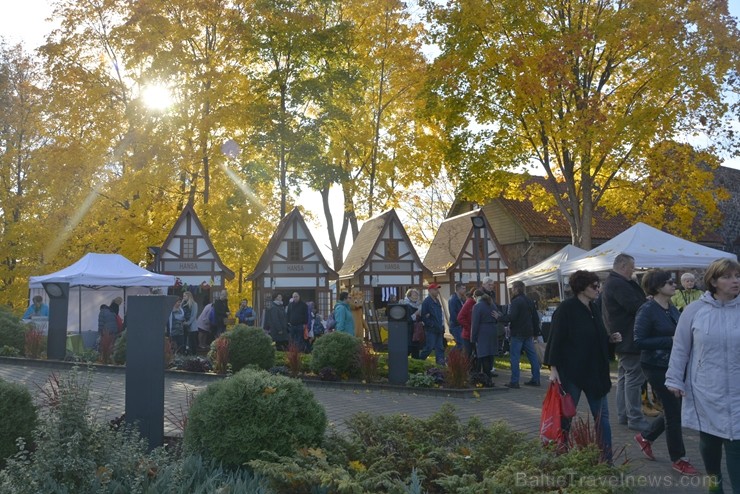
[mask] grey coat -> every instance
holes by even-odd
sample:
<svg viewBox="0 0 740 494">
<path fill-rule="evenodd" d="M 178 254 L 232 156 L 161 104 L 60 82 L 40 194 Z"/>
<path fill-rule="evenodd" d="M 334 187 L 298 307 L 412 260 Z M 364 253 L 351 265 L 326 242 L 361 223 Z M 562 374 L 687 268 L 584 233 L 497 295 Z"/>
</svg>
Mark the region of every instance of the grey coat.
<svg viewBox="0 0 740 494">
<path fill-rule="evenodd" d="M 476 353 L 478 358 L 490 356 L 495 356 L 498 352 L 497 329 L 497 320 L 492 316 L 491 312 L 497 309 L 496 304 L 488 304 L 485 300 L 480 300 L 474 305 L 472 313 L 471 336 L 471 342 L 476 344 Z"/>
<path fill-rule="evenodd" d="M 740 440 L 740 330 L 740 297 L 724 303 L 715 299 L 706 291 L 699 300 L 687 306 L 681 314 L 676 330 L 665 382 L 666 386 L 681 390 L 685 393 L 682 403 L 682 426 L 730 440 Z"/>
</svg>

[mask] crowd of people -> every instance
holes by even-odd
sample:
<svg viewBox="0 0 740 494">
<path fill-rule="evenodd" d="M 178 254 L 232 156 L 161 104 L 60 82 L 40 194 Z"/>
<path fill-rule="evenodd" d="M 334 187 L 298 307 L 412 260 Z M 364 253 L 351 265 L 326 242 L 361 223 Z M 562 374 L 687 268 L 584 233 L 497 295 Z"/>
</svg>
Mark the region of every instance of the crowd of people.
<svg viewBox="0 0 740 494">
<path fill-rule="evenodd" d="M 429 283 L 424 299 L 416 288 L 408 289 L 400 303 L 407 306 L 408 356 L 423 360 L 433 354 L 437 365 L 445 365 L 446 327 L 454 341 L 456 350 L 464 353 L 471 363 L 471 372 L 483 375 L 490 382 L 496 375 L 493 358 L 502 353 L 500 326 L 505 324 L 511 367 L 510 389 L 520 389 L 520 357 L 525 354 L 531 366 L 531 378 L 523 384 L 540 387 L 540 366 L 549 366 L 549 378 L 572 397 L 576 405 L 584 394 L 594 421 L 603 460 L 612 461 L 612 431 L 607 397 L 612 388 L 610 362 L 617 359 L 616 400 L 617 424 L 637 432 L 633 438 L 646 458 L 655 460 L 652 444 L 664 434 L 672 467 L 682 475 L 695 476 L 701 474 L 686 456 L 682 427 L 699 430 L 701 460 L 712 481 L 711 492 L 723 492 L 722 458 L 724 454 L 733 492 L 740 492 L 740 289 L 740 263 L 724 258 L 711 263 L 702 279 L 705 291 L 698 290 L 695 274 L 687 272 L 680 277 L 680 290 L 670 271 L 649 269 L 638 284 L 634 257 L 620 253 L 603 283 L 596 273 L 579 269 L 568 278 L 572 296 L 561 302 L 553 314 L 544 359 L 539 357 L 534 344 L 542 339 L 540 318 L 535 303 L 526 293 L 526 285 L 518 280 L 511 285 L 511 303 L 505 308 L 498 307 L 491 277 L 484 279 L 480 287 L 469 291 L 459 282 L 446 302 L 440 297 L 440 284 Z M 281 351 L 293 344 L 300 352 L 310 352 L 313 340 L 331 330 L 358 336 L 348 292 L 342 291 L 328 318 L 322 318 L 313 302 L 304 302 L 296 291 L 285 304 L 282 294 L 276 293 L 263 316 L 262 327 Z M 175 302 L 167 321 L 166 333 L 171 339 L 177 353 L 195 354 L 224 332 L 231 315 L 225 289 L 201 309 L 188 290 Z M 118 297 L 99 307 L 98 334 L 118 336 L 126 325 L 119 312 L 122 299 Z M 641 390 L 649 385 L 661 413 L 651 421 L 644 414 Z M 243 299 L 235 316 L 237 322 L 252 326 L 258 322 L 254 309 Z M 22 318 L 48 317 L 48 308 L 37 295 Z M 571 425 L 571 419 L 562 419 L 565 444 Z"/>
<path fill-rule="evenodd" d="M 699 431 L 699 450 L 706 473 L 711 480 L 710 492 L 723 492 L 722 457 L 724 453 L 733 492 L 740 492 L 740 296 L 740 264 L 731 259 L 720 259 L 710 264 L 703 277 L 705 293 L 695 288 L 696 278 L 691 272 L 681 276 L 682 289 L 678 290 L 671 273 L 658 269 L 647 270 L 640 285 L 635 278 L 635 259 L 622 253 L 615 259 L 612 270 L 602 285 L 596 272 L 578 271 L 570 276 L 569 283 L 574 295 L 561 303 L 554 313 L 544 363 L 550 366 L 550 380 L 561 384 L 577 404 L 581 394 L 585 395 L 595 422 L 603 458 L 609 462 L 612 457 L 611 428 L 607 398 L 612 385 L 610 374 L 610 344 L 614 346 L 617 359 L 616 407 L 618 424 L 638 432 L 633 438 L 646 458 L 655 460 L 652 444 L 664 433 L 672 468 L 682 475 L 697 476 L 701 473 L 686 456 L 682 426 Z M 640 389 L 649 384 L 663 412 L 651 422 L 643 414 Z M 563 419 L 566 441 L 571 419 Z"/>
</svg>

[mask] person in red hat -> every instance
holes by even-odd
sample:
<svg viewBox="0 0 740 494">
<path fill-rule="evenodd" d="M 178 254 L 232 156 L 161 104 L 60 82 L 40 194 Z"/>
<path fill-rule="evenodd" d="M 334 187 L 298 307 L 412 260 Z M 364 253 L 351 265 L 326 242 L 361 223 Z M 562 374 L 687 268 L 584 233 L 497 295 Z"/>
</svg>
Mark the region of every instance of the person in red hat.
<svg viewBox="0 0 740 494">
<path fill-rule="evenodd" d="M 428 296 L 424 299 L 421 309 L 421 319 L 424 325 L 426 339 L 424 349 L 420 352 L 419 359 L 425 360 L 434 350 L 437 365 L 445 365 L 445 360 L 443 343 L 444 333 L 444 318 L 441 300 L 439 293 L 440 285 L 436 283 L 431 283 L 428 287 Z"/>
</svg>

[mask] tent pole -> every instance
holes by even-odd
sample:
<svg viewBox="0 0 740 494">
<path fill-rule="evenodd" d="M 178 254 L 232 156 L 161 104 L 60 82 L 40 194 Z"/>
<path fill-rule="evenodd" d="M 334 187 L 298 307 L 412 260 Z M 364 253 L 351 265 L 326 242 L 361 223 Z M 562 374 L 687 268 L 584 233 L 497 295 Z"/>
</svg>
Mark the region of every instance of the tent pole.
<svg viewBox="0 0 740 494">
<path fill-rule="evenodd" d="M 564 298 L 564 290 L 563 279 L 561 271 L 558 268 L 557 272 L 557 276 L 559 292 L 560 301 L 562 302 Z"/>
<path fill-rule="evenodd" d="M 78 334 L 81 335 L 81 322 L 82 318 L 81 311 L 81 286 L 82 285 L 78 286 Z"/>
</svg>

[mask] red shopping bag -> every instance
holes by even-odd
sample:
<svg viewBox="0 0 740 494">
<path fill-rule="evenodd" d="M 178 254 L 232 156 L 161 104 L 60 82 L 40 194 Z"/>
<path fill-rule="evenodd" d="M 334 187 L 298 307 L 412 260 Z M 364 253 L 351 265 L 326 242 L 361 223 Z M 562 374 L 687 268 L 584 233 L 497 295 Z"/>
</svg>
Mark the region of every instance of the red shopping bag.
<svg viewBox="0 0 740 494">
<path fill-rule="evenodd" d="M 561 422 L 562 416 L 560 387 L 558 383 L 551 382 L 543 402 L 540 426 L 540 438 L 544 445 L 554 442 L 561 445 L 564 441 L 564 435 Z"/>
<path fill-rule="evenodd" d="M 565 391 L 561 383 L 559 386 L 561 401 L 561 413 L 564 418 L 569 419 L 573 418 L 577 413 L 575 402 L 570 394 Z"/>
</svg>

